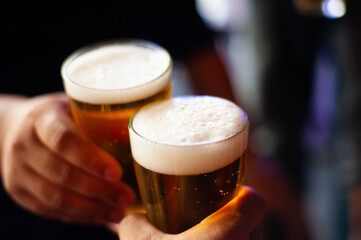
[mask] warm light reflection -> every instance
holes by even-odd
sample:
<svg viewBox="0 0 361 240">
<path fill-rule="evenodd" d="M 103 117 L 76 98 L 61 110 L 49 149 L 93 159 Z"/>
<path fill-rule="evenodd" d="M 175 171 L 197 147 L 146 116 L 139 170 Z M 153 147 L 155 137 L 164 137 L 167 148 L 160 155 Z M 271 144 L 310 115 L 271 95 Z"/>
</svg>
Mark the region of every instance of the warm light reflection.
<svg viewBox="0 0 361 240">
<path fill-rule="evenodd" d="M 342 0 L 325 0 L 322 6 L 322 12 L 324 16 L 330 19 L 340 18 L 341 17 L 345 15 L 346 11 L 346 5 L 344 1 Z"/>
</svg>

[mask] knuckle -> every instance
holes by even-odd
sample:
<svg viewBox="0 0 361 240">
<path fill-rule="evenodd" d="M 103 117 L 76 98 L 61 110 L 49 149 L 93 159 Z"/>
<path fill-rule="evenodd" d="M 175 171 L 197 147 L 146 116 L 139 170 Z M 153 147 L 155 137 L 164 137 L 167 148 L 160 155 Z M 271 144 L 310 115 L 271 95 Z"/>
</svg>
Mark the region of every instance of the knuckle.
<svg viewBox="0 0 361 240">
<path fill-rule="evenodd" d="M 58 180 L 61 185 L 68 185 L 70 186 L 75 184 L 75 173 L 74 175 L 73 171 L 70 166 L 64 166 L 60 168 L 58 175 Z"/>
<path fill-rule="evenodd" d="M 67 129 L 64 127 L 58 126 L 53 133 L 52 138 L 52 142 L 56 152 L 62 152 L 66 150 L 67 146 L 69 146 L 74 136 L 73 132 L 69 129 Z"/>
<path fill-rule="evenodd" d="M 39 186 L 39 194 L 42 199 L 49 205 L 56 209 L 65 209 L 67 206 L 66 198 L 65 197 L 63 191 L 56 189 L 49 189 L 49 187 L 44 184 L 39 183 L 38 188 Z"/>
<path fill-rule="evenodd" d="M 15 163 L 16 162 L 11 160 L 15 160 L 19 163 L 20 161 L 21 163 L 25 160 L 26 162 L 27 156 L 28 150 L 29 150 L 26 144 L 23 140 L 19 139 L 15 139 L 7 145 L 5 150 L 4 151 L 4 156 L 3 156 L 6 160 L 3 161 L 11 161 Z M 14 170 L 16 169 L 11 169 Z"/>
</svg>

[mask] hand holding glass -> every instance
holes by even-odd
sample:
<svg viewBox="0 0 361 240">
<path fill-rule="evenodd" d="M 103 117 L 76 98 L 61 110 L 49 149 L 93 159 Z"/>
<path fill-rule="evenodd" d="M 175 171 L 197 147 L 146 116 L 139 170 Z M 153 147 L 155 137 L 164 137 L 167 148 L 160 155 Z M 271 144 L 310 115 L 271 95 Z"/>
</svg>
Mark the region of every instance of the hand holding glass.
<svg viewBox="0 0 361 240">
<path fill-rule="evenodd" d="M 141 41 L 124 42 L 104 43 L 84 48 L 72 54 L 63 64 L 61 71 L 66 92 L 70 99 L 71 109 L 74 120 L 78 130 L 118 160 L 123 169 L 123 176 L 122 180 L 129 184 L 133 189 L 137 190 L 136 182 L 130 150 L 128 130 L 129 117 L 145 104 L 171 98 L 171 84 L 172 62 L 170 56 L 166 50 L 153 43 Z"/>
</svg>

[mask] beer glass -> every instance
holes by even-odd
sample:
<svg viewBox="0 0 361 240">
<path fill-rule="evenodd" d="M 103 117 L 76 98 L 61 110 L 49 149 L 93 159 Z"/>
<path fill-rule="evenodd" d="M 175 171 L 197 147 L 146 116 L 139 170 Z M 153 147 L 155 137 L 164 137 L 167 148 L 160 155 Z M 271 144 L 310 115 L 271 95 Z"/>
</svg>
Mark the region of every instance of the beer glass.
<svg viewBox="0 0 361 240">
<path fill-rule="evenodd" d="M 179 233 L 193 226 L 231 200 L 240 190 L 243 184 L 247 145 L 249 120 L 245 112 L 232 102 L 221 98 L 208 96 L 181 96 L 144 107 L 133 115 L 129 123 L 130 139 L 136 174 L 141 195 L 149 220 L 159 229 L 168 233 Z"/>
<path fill-rule="evenodd" d="M 73 53 L 64 61 L 61 70 L 65 90 L 70 100 L 71 110 L 77 129 L 99 146 L 115 157 L 123 167 L 123 180 L 127 183 L 137 192 L 137 185 L 130 151 L 128 127 L 129 119 L 133 113 L 146 104 L 170 98 L 171 94 L 172 62 L 170 55 L 165 49 L 153 43 L 144 41 L 118 41 L 98 44 L 83 48 Z"/>
</svg>

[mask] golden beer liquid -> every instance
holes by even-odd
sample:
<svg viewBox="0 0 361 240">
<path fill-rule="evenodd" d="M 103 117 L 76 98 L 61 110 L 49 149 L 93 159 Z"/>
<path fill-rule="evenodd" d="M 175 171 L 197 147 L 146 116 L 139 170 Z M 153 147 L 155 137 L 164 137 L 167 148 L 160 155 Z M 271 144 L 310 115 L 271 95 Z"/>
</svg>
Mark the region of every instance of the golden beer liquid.
<svg viewBox="0 0 361 240">
<path fill-rule="evenodd" d="M 130 148 L 129 138 L 128 123 L 131 116 L 140 108 L 147 104 L 171 98 L 171 82 L 166 86 L 163 90 L 156 94 L 147 98 L 133 102 L 117 104 L 91 104 L 78 101 L 69 96 L 70 100 L 72 116 L 73 116 L 75 124 L 78 130 L 100 147 L 109 153 L 118 160 L 122 167 L 123 171 L 123 175 L 122 180 L 131 186 L 136 193 L 138 198 L 138 202 L 140 202 L 138 187 L 136 181 Z"/>
<path fill-rule="evenodd" d="M 182 232 L 197 224 L 205 218 L 222 207 L 233 198 L 234 198 L 241 188 L 243 183 L 244 175 L 244 169 L 246 158 L 246 152 L 230 164 L 220 169 L 210 172 L 197 175 L 190 175 L 182 176 L 161 174 L 147 169 L 143 167 L 134 161 L 135 170 L 140 189 L 141 196 L 143 200 L 147 214 L 152 224 L 162 231 L 173 234 Z"/>
</svg>

